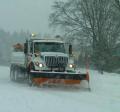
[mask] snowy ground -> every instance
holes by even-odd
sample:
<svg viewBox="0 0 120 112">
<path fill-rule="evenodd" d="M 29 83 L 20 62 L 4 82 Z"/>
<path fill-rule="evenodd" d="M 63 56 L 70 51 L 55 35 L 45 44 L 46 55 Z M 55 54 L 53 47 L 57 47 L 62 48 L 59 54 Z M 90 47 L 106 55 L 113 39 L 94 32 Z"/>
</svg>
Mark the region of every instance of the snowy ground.
<svg viewBox="0 0 120 112">
<path fill-rule="evenodd" d="M 9 76 L 9 68 L 7 67 L 0 67 L 0 112 L 120 112 L 120 75 L 118 74 L 114 74 L 106 73 L 102 75 L 95 71 L 90 70 L 90 76 L 91 80 L 90 83 L 92 90 L 91 92 L 85 90 L 85 89 L 70 88 L 60 87 L 58 88 L 54 87 L 50 88 L 46 87 L 44 88 L 32 87 L 28 87 L 28 85 L 24 83 L 15 83 L 10 81 Z M 81 85 L 81 86 L 86 83 L 84 81 Z"/>
</svg>

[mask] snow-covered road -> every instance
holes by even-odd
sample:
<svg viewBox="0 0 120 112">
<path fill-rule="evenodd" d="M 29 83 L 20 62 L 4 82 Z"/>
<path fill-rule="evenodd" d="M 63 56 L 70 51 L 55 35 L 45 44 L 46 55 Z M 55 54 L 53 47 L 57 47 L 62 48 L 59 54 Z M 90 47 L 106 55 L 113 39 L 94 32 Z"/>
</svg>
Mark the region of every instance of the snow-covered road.
<svg viewBox="0 0 120 112">
<path fill-rule="evenodd" d="M 24 83 L 15 83 L 10 81 L 9 76 L 9 68 L 7 67 L 0 67 L 0 112 L 120 112 L 120 76 L 119 74 L 115 74 L 105 73 L 104 75 L 100 75 L 98 72 L 90 70 L 90 76 L 91 80 L 90 83 L 92 90 L 91 92 L 87 91 L 83 89 L 59 87 L 54 87 L 50 88 L 46 87 L 45 88 L 31 87 Z M 85 83 L 84 81 L 81 86 Z"/>
</svg>

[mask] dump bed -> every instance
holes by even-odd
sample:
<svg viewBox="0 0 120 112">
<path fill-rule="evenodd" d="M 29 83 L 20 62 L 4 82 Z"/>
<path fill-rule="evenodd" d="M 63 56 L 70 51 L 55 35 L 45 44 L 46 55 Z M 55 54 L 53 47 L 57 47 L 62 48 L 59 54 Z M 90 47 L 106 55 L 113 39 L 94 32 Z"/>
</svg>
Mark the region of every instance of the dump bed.
<svg viewBox="0 0 120 112">
<path fill-rule="evenodd" d="M 11 64 L 15 64 L 24 66 L 25 61 L 25 57 L 24 52 L 13 52 L 11 58 Z"/>
<path fill-rule="evenodd" d="M 23 51 L 24 47 L 23 44 L 18 43 L 14 45 L 13 46 L 13 50 L 11 58 L 11 64 L 14 64 L 24 66 L 25 60 L 25 55 Z"/>
</svg>

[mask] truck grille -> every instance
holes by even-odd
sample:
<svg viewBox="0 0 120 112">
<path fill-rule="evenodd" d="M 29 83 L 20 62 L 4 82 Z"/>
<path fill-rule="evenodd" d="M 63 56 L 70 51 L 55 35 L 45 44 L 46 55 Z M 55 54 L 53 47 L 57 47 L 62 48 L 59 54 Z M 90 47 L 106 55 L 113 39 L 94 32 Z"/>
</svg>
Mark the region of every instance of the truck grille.
<svg viewBox="0 0 120 112">
<path fill-rule="evenodd" d="M 48 67 L 55 68 L 63 68 L 67 66 L 68 61 L 68 57 L 64 57 L 60 56 L 57 57 L 53 56 L 46 56 L 45 58 L 45 62 Z"/>
</svg>

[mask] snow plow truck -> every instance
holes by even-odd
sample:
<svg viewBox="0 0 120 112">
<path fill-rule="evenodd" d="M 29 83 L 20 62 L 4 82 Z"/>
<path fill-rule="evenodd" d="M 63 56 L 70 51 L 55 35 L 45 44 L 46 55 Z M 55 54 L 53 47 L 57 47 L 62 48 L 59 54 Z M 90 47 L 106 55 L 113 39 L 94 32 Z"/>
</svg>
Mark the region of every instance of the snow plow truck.
<svg viewBox="0 0 120 112">
<path fill-rule="evenodd" d="M 17 43 L 17 44 L 13 46 L 14 50 L 12 54 L 11 60 L 10 75 L 10 79 L 13 81 L 17 81 L 22 78 L 22 79 L 26 79 L 28 83 L 30 86 L 34 84 L 40 85 L 52 83 L 53 85 L 54 83 L 61 84 L 70 85 L 81 84 L 79 83 L 83 80 L 86 80 L 88 83 L 89 85 L 89 72 L 83 73 L 76 72 L 75 68 L 76 68 L 72 51 L 72 46 L 70 43 L 68 46 L 68 50 L 66 50 L 66 43 L 60 38 L 38 38 L 34 35 L 32 33 L 32 37 L 30 39 L 26 39 L 26 42 L 23 44 Z"/>
</svg>

